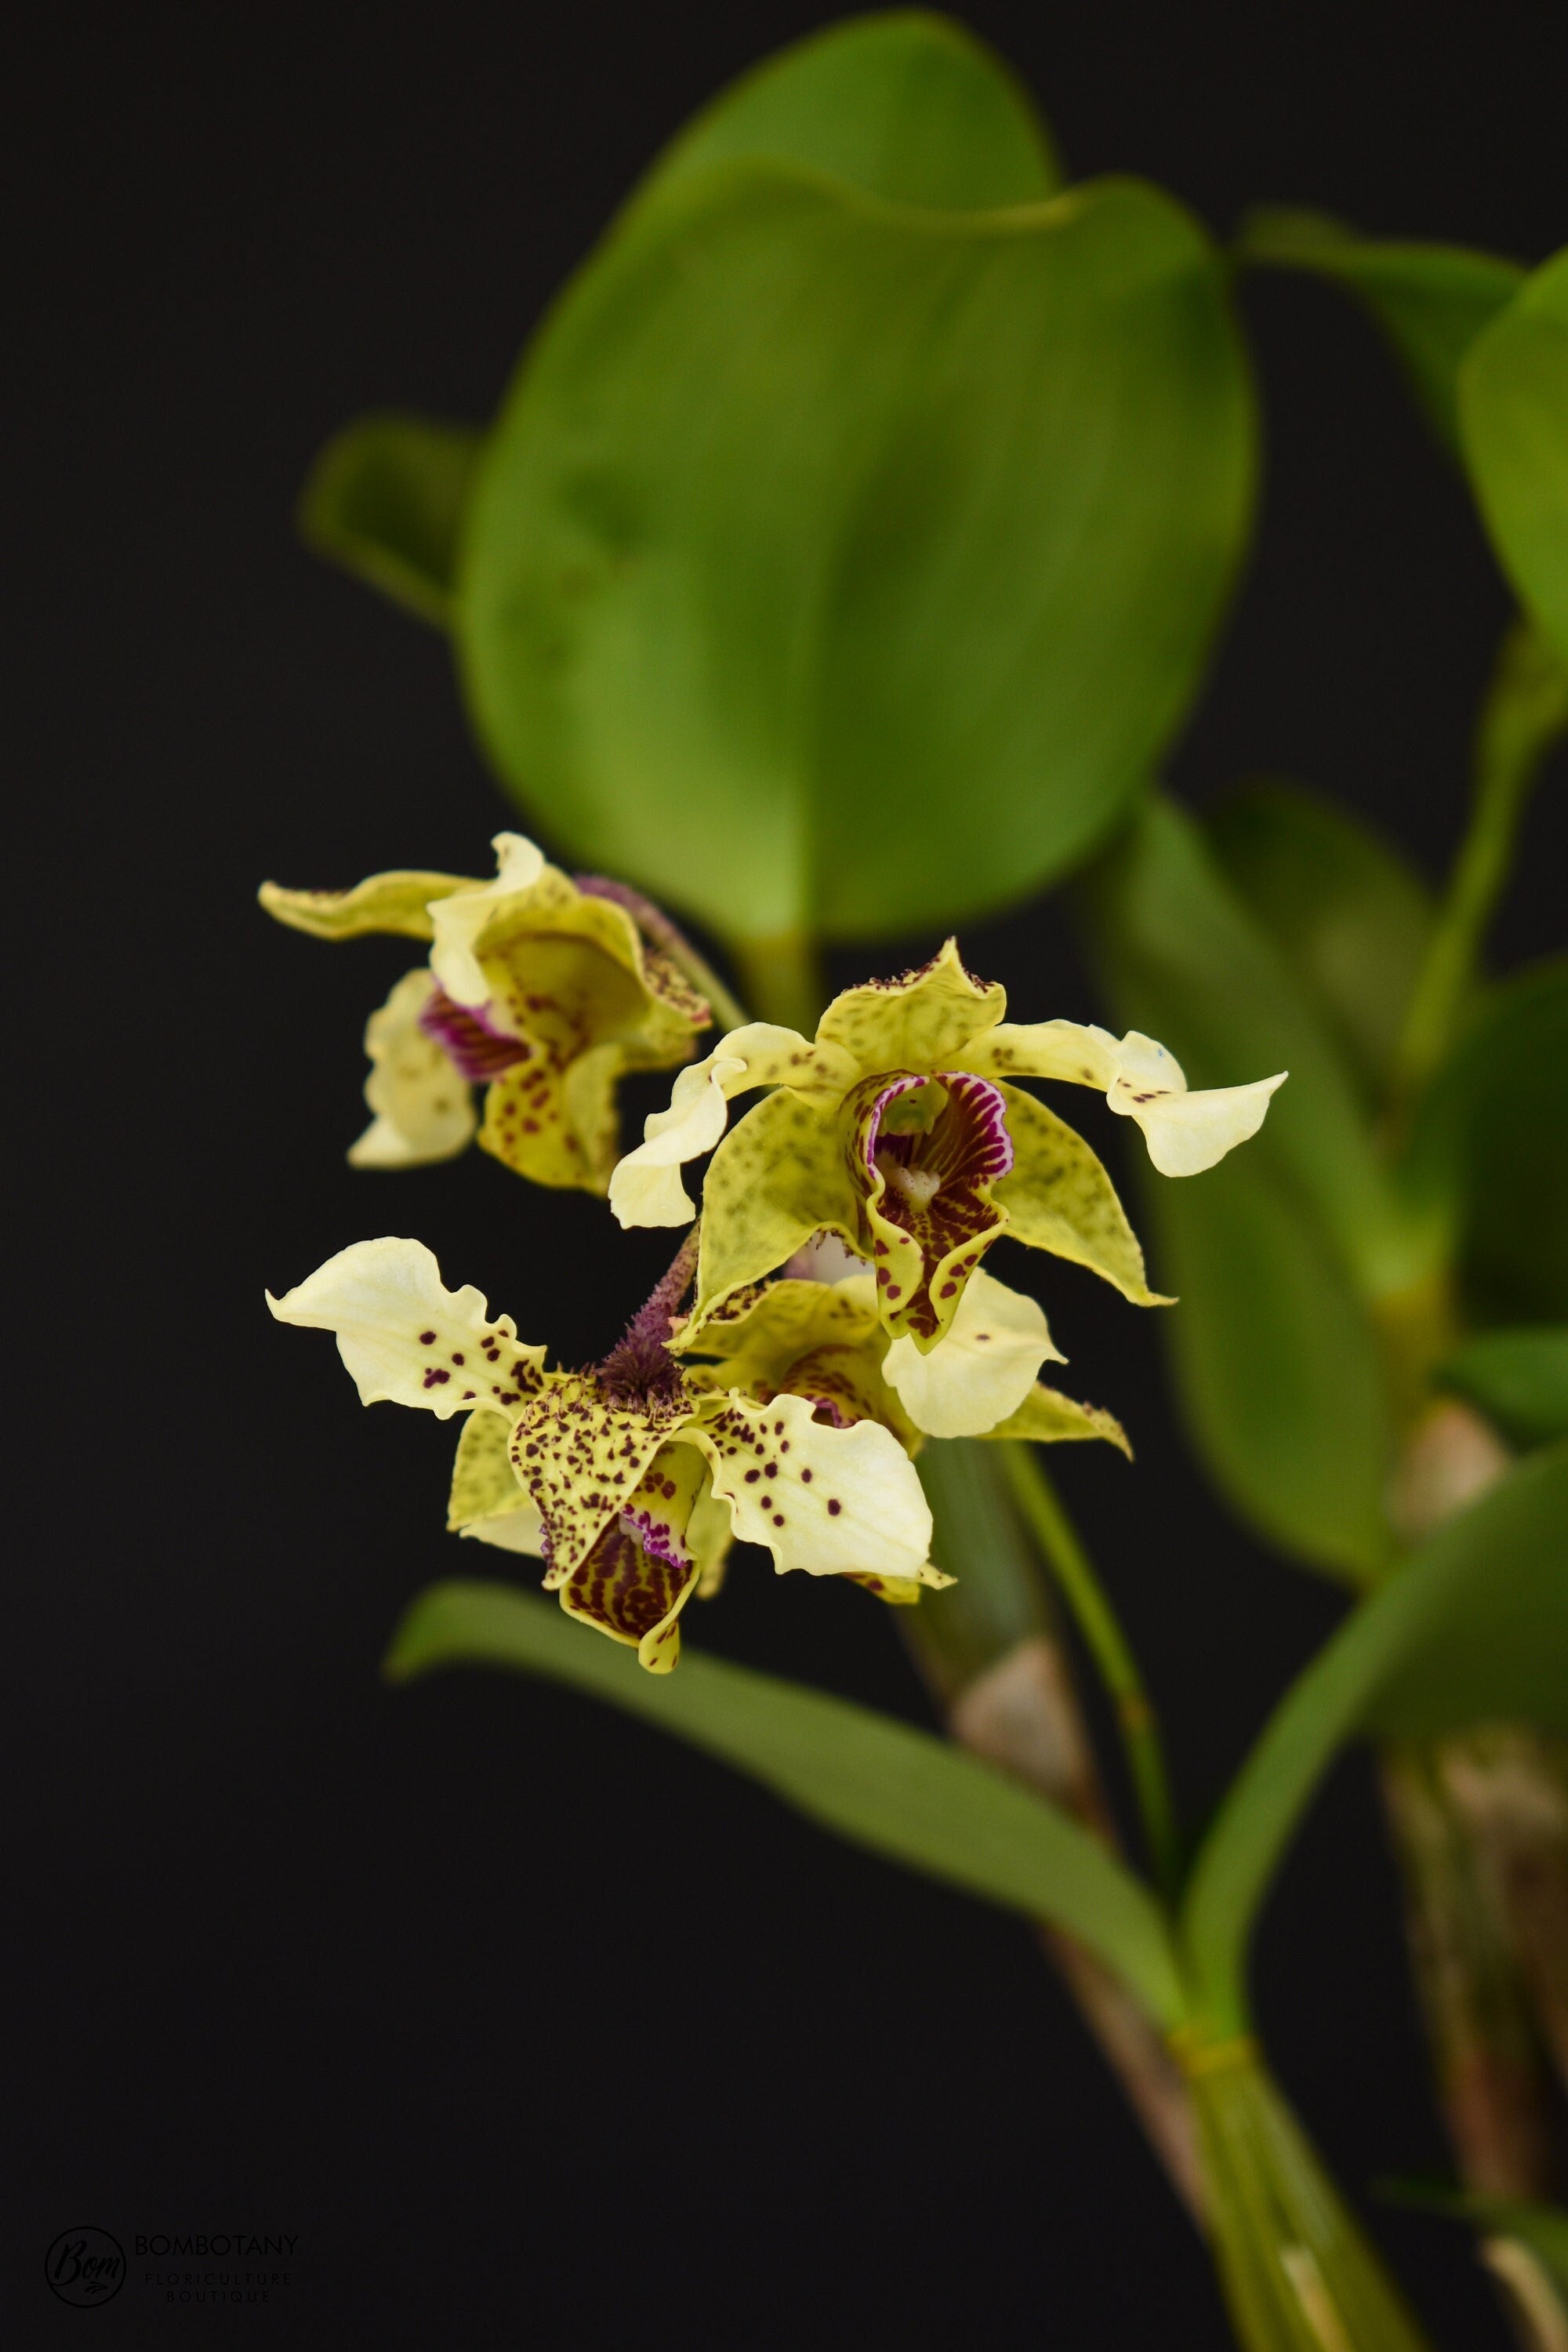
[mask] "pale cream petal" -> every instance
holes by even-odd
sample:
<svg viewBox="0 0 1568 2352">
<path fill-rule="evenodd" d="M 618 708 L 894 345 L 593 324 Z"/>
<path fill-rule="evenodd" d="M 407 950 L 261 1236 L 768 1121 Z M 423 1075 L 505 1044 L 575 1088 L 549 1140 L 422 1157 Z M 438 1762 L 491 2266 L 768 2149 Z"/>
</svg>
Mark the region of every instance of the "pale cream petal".
<svg viewBox="0 0 1568 2352">
<path fill-rule="evenodd" d="M 918 1428 L 929 1434 L 945 1438 L 983 1435 L 1016 1411 L 1029 1394 L 1044 1361 L 1065 1361 L 1052 1342 L 1043 1311 L 1035 1300 L 1013 1290 L 979 1269 L 971 1276 L 947 1333 L 927 1355 L 906 1335 L 892 1340 L 883 1370 Z"/>
<path fill-rule="evenodd" d="M 360 1168 L 387 1169 L 434 1163 L 457 1155 L 471 1141 L 477 1123 L 471 1088 L 437 1042 L 419 1026 L 419 1017 L 437 984 L 428 970 L 422 967 L 404 975 L 366 1025 L 364 1045 L 373 1066 L 364 1088 L 365 1101 L 376 1117 L 348 1152 L 351 1164 Z"/>
<path fill-rule="evenodd" d="M 1270 1097 L 1289 1074 L 1282 1072 L 1266 1079 L 1228 1088 L 1186 1092 L 1155 1093 L 1122 1078 L 1108 1097 L 1111 1109 L 1136 1120 L 1144 1136 L 1152 1163 L 1161 1174 L 1174 1178 L 1193 1175 L 1213 1167 L 1237 1145 L 1252 1137 L 1263 1124 Z"/>
<path fill-rule="evenodd" d="M 884 1427 L 868 1421 L 838 1428 L 816 1421 L 810 1400 L 783 1393 L 764 1406 L 733 1392 L 703 1403 L 698 1419 L 682 1431 L 682 1443 L 700 1445 L 712 1467 L 712 1494 L 729 1506 L 735 1538 L 767 1547 L 780 1573 L 798 1569 L 811 1575 L 865 1574 L 935 1582 L 939 1574 L 929 1562 L 932 1519 L 918 1475 L 905 1451 Z"/>
<path fill-rule="evenodd" d="M 1121 1066 L 1118 1042 L 1103 1028 L 1059 1020 L 1029 1024 L 1001 1024 L 973 1040 L 955 1058 L 952 1066 L 991 1077 L 1038 1077 L 1084 1085 L 1104 1091 L 1114 1084 Z"/>
<path fill-rule="evenodd" d="M 436 1255 L 412 1239 L 385 1237 L 352 1244 L 279 1300 L 267 1294 L 271 1313 L 281 1322 L 332 1331 L 363 1403 L 387 1400 L 428 1410 L 442 1418 L 479 1406 L 513 1418 L 526 1395 L 538 1389 L 545 1349 L 521 1344 L 510 1317 L 490 1318 L 483 1296 L 471 1286 L 451 1293 L 442 1285 Z"/>
<path fill-rule="evenodd" d="M 520 835 L 505 831 L 493 838 L 499 870 L 492 881 L 445 898 L 430 908 L 435 942 L 430 967 L 446 993 L 458 1003 L 473 1008 L 483 1004 L 490 995 L 490 985 L 473 952 L 473 943 L 495 912 L 497 899 L 531 889 L 545 872 L 545 860 L 536 845 Z"/>
<path fill-rule="evenodd" d="M 721 1048 L 678 1073 L 668 1109 L 649 1115 L 645 1124 L 645 1141 L 621 1159 L 610 1176 L 608 1197 L 611 1209 L 622 1226 L 672 1226 L 689 1223 L 696 1212 L 679 1174 L 683 1164 L 712 1150 L 723 1135 L 728 1118 L 728 1083 L 741 1084 L 747 1066 L 742 1056 L 726 1055 Z"/>
</svg>

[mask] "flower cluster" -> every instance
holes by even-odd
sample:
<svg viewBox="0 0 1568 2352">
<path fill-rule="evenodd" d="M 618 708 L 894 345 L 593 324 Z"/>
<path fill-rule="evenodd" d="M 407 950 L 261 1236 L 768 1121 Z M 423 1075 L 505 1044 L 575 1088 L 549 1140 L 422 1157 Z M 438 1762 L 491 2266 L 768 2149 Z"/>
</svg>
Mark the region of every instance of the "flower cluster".
<svg viewBox="0 0 1568 2352">
<path fill-rule="evenodd" d="M 473 1135 L 472 1083 L 489 1083 L 480 1143 L 534 1181 L 605 1191 L 622 1224 L 681 1224 L 696 1214 L 681 1170 L 710 1152 L 699 1226 L 616 1348 L 596 1367 L 557 1370 L 472 1287 L 449 1292 L 424 1244 L 391 1236 L 352 1245 L 270 1307 L 279 1320 L 332 1331 L 361 1396 L 463 1418 L 447 1523 L 457 1533 L 539 1559 L 563 1607 L 665 1672 L 678 1661 L 680 1615 L 691 1595 L 716 1591 L 733 1540 L 768 1549 L 778 1570 L 844 1577 L 901 1604 L 952 1580 L 931 1562 L 931 1517 L 913 1460 L 928 1437 L 1126 1440 L 1113 1418 L 1040 1383 L 1041 1366 L 1060 1359 L 1038 1304 L 991 1277 L 980 1259 L 1004 1235 L 1091 1268 L 1136 1303 L 1153 1304 L 1139 1247 L 1105 1171 L 1087 1143 L 1016 1082 L 1037 1077 L 1092 1086 L 1140 1126 L 1162 1173 L 1194 1174 L 1257 1130 L 1279 1076 L 1211 1093 L 1190 1093 L 1177 1064 L 1153 1040 L 1063 1023 L 1007 1024 L 1004 991 L 967 973 L 952 941 L 922 970 L 837 996 L 811 1038 L 765 1023 L 739 1026 L 675 1079 L 670 1108 L 647 1118 L 644 1142 L 616 1162 L 615 1087 L 626 1071 L 683 1063 L 709 1008 L 658 941 L 663 919 L 603 886 L 576 885 L 511 835 L 498 838 L 500 873 L 488 886 L 431 874 L 384 874 L 341 896 L 263 891 L 271 913 L 323 937 L 385 929 L 432 940 L 429 966 L 406 975 L 369 1025 L 371 1126 L 350 1157 L 383 1168 L 450 1156 Z M 764 1087 L 764 1097 L 727 1133 L 731 1099 Z"/>
</svg>

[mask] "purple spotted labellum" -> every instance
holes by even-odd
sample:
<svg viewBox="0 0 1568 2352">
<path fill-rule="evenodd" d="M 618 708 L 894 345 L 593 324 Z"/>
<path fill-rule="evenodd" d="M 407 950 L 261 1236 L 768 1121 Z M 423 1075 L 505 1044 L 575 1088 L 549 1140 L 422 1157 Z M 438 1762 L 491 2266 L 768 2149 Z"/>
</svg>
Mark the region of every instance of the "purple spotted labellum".
<svg viewBox="0 0 1568 2352">
<path fill-rule="evenodd" d="M 926 1338 L 941 1328 L 940 1302 L 950 1301 L 1006 1220 L 992 1198 L 992 1187 L 1014 1167 L 1014 1152 L 999 1087 L 973 1074 L 943 1071 L 927 1077 L 909 1073 L 870 1080 L 861 1087 L 849 1163 L 851 1175 L 862 1201 L 871 1254 L 884 1300 L 904 1327 Z"/>
</svg>

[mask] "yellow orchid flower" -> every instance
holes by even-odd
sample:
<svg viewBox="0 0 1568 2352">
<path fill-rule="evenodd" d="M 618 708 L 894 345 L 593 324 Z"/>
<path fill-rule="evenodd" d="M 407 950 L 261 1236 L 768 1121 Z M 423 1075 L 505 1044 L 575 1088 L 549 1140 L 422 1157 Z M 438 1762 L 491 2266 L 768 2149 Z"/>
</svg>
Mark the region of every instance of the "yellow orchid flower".
<svg viewBox="0 0 1568 2352">
<path fill-rule="evenodd" d="M 591 1372 L 547 1371 L 544 1349 L 522 1344 L 510 1318 L 493 1318 L 477 1289 L 446 1290 L 434 1255 L 418 1242 L 391 1237 L 353 1244 L 269 1307 L 281 1322 L 331 1330 L 364 1403 L 387 1399 L 447 1417 L 469 1413 L 455 1471 L 450 1518 L 459 1530 L 546 1560 L 545 1588 L 558 1590 L 565 1610 L 636 1649 L 645 1668 L 668 1672 L 679 1655 L 679 1614 L 700 1582 L 715 1580 L 730 1538 L 767 1548 L 778 1570 L 851 1577 L 903 1598 L 903 1588 L 948 1582 L 929 1562 L 931 1517 L 907 1449 L 886 1421 L 778 1383 L 758 1394 L 747 1377 L 690 1382 L 668 1348 L 673 1307 L 691 1277 L 686 1252 L 602 1365 Z"/>
<path fill-rule="evenodd" d="M 708 1150 L 697 1294 L 687 1342 L 733 1293 L 781 1266 L 817 1231 L 831 1232 L 873 1265 L 880 1320 L 900 1352 L 889 1378 L 912 1377 L 911 1357 L 931 1360 L 923 1393 L 929 1412 L 961 1412 L 973 1367 L 939 1343 L 964 1333 L 959 1312 L 982 1255 L 1001 1234 L 1090 1267 L 1137 1303 L 1152 1304 L 1141 1251 L 1100 1160 L 1077 1133 L 1012 1081 L 1035 1076 L 1092 1086 L 1142 1128 L 1155 1168 L 1171 1176 L 1196 1173 L 1255 1132 L 1284 1073 L 1247 1086 L 1190 1094 L 1177 1062 L 1152 1039 L 1058 1021 L 1027 1026 L 1005 1023 L 1005 992 L 969 975 L 952 940 L 927 966 L 897 979 L 847 990 L 827 1008 L 813 1039 L 766 1023 L 736 1028 L 676 1078 L 669 1108 L 647 1118 L 644 1142 L 620 1161 L 610 1180 L 609 1202 L 623 1225 L 683 1223 L 694 1213 L 679 1170 Z M 730 1099 L 759 1087 L 772 1090 L 726 1135 Z"/>
<path fill-rule="evenodd" d="M 694 1034 L 711 1025 L 709 1005 L 659 940 L 677 936 L 657 911 L 611 884 L 574 882 L 521 835 L 497 835 L 498 875 L 489 883 L 429 872 L 377 874 L 348 892 L 303 892 L 264 884 L 259 900 L 279 922 L 334 940 L 382 930 L 433 942 L 428 964 L 405 974 L 366 1026 L 365 1047 L 373 1066 L 364 1093 L 374 1118 L 348 1153 L 355 1166 L 393 1169 L 454 1157 L 473 1139 L 519 1173 L 541 1184 L 604 1192 L 618 1149 L 616 1086 L 629 1070 L 671 1068 L 690 1057 Z M 473 1085 L 486 1087 L 482 1126 L 473 1107 Z"/>
</svg>

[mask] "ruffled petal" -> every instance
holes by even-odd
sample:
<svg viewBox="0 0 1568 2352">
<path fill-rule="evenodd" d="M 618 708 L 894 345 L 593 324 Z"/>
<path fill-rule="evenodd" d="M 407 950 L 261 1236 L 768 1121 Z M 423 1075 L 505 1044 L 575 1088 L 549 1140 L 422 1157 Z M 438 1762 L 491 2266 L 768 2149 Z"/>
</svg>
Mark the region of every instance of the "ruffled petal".
<svg viewBox="0 0 1568 2352">
<path fill-rule="evenodd" d="M 538 1508 L 517 1478 L 509 1454 L 510 1422 L 494 1413 L 479 1411 L 470 1413 L 460 1436 L 449 1495 L 447 1529 L 519 1554 L 542 1557 L 542 1524 Z"/>
<path fill-rule="evenodd" d="M 348 1152 L 349 1162 L 358 1168 L 388 1169 L 434 1163 L 457 1155 L 471 1141 L 477 1123 L 470 1087 L 438 1040 L 426 1028 L 424 1018 L 437 990 L 429 971 L 422 967 L 405 975 L 367 1024 L 363 1045 L 373 1066 L 363 1094 L 375 1117 Z"/>
<path fill-rule="evenodd" d="M 258 892 L 260 905 L 279 922 L 321 939 L 342 940 L 371 933 L 389 933 L 426 940 L 436 936 L 430 908 L 435 902 L 481 887 L 471 879 L 437 872 L 389 871 L 373 876 L 347 891 L 293 891 L 267 881 Z"/>
<path fill-rule="evenodd" d="M 984 1434 L 1018 1410 L 1033 1388 L 1042 1362 L 1065 1360 L 1052 1343 L 1044 1314 L 1036 1300 L 1016 1292 L 979 1269 L 970 1276 L 946 1335 L 926 1354 L 907 1335 L 894 1339 L 887 1353 L 885 1372 L 918 1428 L 933 1436 L 950 1438 Z"/>
<path fill-rule="evenodd" d="M 679 1173 L 682 1165 L 715 1149 L 725 1132 L 731 1098 L 761 1086 L 778 1086 L 810 1099 L 837 1103 L 855 1073 L 845 1056 L 835 1050 L 820 1051 L 795 1031 L 768 1023 L 754 1023 L 727 1034 L 705 1057 L 677 1075 L 668 1108 L 647 1117 L 644 1141 L 621 1161 L 610 1180 L 609 1202 L 622 1225 L 677 1225 L 689 1222 L 695 1211 Z"/>
<path fill-rule="evenodd" d="M 510 1317 L 490 1318 L 483 1295 L 471 1286 L 452 1293 L 443 1287 L 435 1254 L 416 1240 L 387 1237 L 355 1244 L 334 1256 L 279 1300 L 268 1294 L 269 1310 L 280 1322 L 331 1330 L 363 1404 L 384 1400 L 426 1409 L 444 1419 L 477 1405 L 512 1417 L 540 1384 L 545 1349 L 521 1344 Z"/>
<path fill-rule="evenodd" d="M 842 1429 L 816 1421 L 810 1400 L 784 1394 L 763 1405 L 733 1392 L 702 1402 L 683 1442 L 701 1446 L 712 1468 L 712 1493 L 730 1507 L 734 1536 L 770 1549 L 778 1573 L 799 1570 L 812 1575 L 868 1574 L 934 1583 L 939 1578 L 929 1560 L 932 1520 L 918 1475 L 905 1451 L 884 1427 L 866 1420 Z"/>
<path fill-rule="evenodd" d="M 1032 1097 L 1004 1085 L 1007 1125 L 1015 1148 L 1015 1168 L 996 1187 L 996 1200 L 1006 1212 L 1009 1237 L 1083 1265 L 1105 1278 L 1135 1304 L 1172 1304 L 1148 1288 L 1142 1251 L 1102 1164 L 1082 1138 Z"/>
<path fill-rule="evenodd" d="M 901 1070 L 925 1075 L 942 1067 L 958 1066 L 974 1040 L 999 1022 L 1005 1009 L 1005 992 L 999 983 L 983 983 L 964 970 L 955 940 L 948 939 L 939 954 L 924 966 L 889 981 L 873 982 L 844 992 L 831 1003 L 817 1027 L 817 1045 L 839 1048 L 852 1065 L 850 1079 Z"/>
<path fill-rule="evenodd" d="M 548 1377 L 520 1406 L 509 1445 L 513 1467 L 541 1511 L 546 1532 L 550 1587 L 563 1583 L 584 1560 L 607 1526 L 628 1510 L 656 1455 L 685 1417 L 688 1407 L 680 1402 L 647 1407 L 626 1407 L 609 1404 L 589 1374 L 556 1374 Z"/>
<path fill-rule="evenodd" d="M 533 844 L 520 835 L 505 831 L 492 839 L 498 863 L 497 876 L 489 882 L 473 885 L 442 899 L 433 917 L 431 966 L 446 993 L 460 1005 L 475 1006 L 485 1003 L 491 987 L 472 950 L 497 910 L 498 902 L 531 890 L 546 868 L 542 855 Z"/>
<path fill-rule="evenodd" d="M 752 1108 L 721 1143 L 706 1172 L 696 1298 L 687 1333 L 695 1335 L 713 1309 L 736 1290 L 777 1270 L 817 1231 L 826 1227 L 856 1246 L 861 1212 L 842 1150 L 837 1106 L 821 1108 L 784 1086 Z"/>
</svg>

